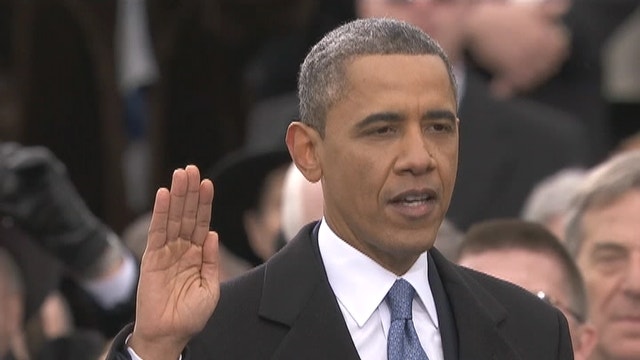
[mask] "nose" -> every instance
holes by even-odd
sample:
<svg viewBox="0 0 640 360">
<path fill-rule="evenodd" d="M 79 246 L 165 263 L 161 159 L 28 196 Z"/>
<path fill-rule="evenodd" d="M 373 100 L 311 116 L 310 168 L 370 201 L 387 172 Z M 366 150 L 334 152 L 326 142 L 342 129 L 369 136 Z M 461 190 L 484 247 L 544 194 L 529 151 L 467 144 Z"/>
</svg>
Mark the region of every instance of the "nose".
<svg viewBox="0 0 640 360">
<path fill-rule="evenodd" d="M 412 126 L 407 128 L 401 139 L 400 149 L 396 163 L 396 169 L 398 173 L 410 173 L 414 175 L 419 175 L 427 173 L 435 167 L 435 159 L 433 158 L 431 148 L 433 145 L 429 143 L 422 129 L 418 126 Z"/>
<path fill-rule="evenodd" d="M 640 300 L 640 249 L 637 249 L 632 253 L 628 270 L 624 280 L 623 287 L 624 292 L 629 296 L 636 298 L 638 300 Z"/>
</svg>

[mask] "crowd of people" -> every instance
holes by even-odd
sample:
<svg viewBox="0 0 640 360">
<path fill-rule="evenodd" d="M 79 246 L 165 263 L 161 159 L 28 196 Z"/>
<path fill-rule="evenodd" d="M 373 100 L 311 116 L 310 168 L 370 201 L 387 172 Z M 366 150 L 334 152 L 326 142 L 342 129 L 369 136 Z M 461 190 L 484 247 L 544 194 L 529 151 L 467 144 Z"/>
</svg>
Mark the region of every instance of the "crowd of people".
<svg viewBox="0 0 640 360">
<path fill-rule="evenodd" d="M 629 61 L 640 48 L 627 40 L 640 33 L 640 8 L 635 0 L 565 0 L 516 2 L 410 0 L 186 1 L 180 2 L 124 0 L 97 2 L 65 1 L 24 2 L 0 1 L 0 305 L 0 360 L 249 359 L 547 359 L 640 360 L 640 61 Z M 628 63 L 626 79 L 610 66 Z"/>
</svg>

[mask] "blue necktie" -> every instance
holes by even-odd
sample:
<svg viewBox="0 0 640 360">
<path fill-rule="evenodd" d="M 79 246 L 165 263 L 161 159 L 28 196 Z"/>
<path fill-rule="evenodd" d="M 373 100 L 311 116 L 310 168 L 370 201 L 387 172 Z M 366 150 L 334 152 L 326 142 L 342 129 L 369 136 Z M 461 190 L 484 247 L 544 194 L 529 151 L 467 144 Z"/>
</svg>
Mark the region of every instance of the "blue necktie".
<svg viewBox="0 0 640 360">
<path fill-rule="evenodd" d="M 412 319 L 412 303 L 415 293 L 414 288 L 405 279 L 398 279 L 394 284 L 387 295 L 386 300 L 391 312 L 391 323 L 388 336 L 388 349 L 387 347 L 388 360 L 429 360 L 421 346 Z"/>
</svg>

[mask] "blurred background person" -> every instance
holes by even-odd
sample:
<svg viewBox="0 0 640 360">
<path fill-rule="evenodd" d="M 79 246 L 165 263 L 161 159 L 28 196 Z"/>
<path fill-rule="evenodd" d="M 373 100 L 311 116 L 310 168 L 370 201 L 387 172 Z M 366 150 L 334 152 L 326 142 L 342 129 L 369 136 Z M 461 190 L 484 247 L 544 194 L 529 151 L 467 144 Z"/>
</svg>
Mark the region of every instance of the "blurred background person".
<svg viewBox="0 0 640 360">
<path fill-rule="evenodd" d="M 291 163 L 291 158 L 283 143 L 278 149 L 261 150 L 244 149 L 230 154 L 205 173 L 215 184 L 215 200 L 212 207 L 213 213 L 211 227 L 219 233 L 222 245 L 233 254 L 248 262 L 252 267 L 261 264 L 276 252 L 278 235 L 280 230 L 280 211 L 283 183 L 286 170 Z"/>
<path fill-rule="evenodd" d="M 45 335 L 38 347 L 34 347 L 30 340 L 26 321 L 29 314 L 25 313 L 26 297 L 25 289 L 30 285 L 25 282 L 20 268 L 7 250 L 0 246 L 0 359 L 7 360 L 61 360 L 65 359 L 84 360 L 95 360 L 100 352 L 106 344 L 105 340 L 99 333 L 92 331 L 74 331 L 70 329 L 60 332 L 54 332 L 43 328 Z M 55 323 L 49 323 L 49 326 L 55 326 Z M 47 306 L 45 301 L 43 309 Z"/>
<path fill-rule="evenodd" d="M 493 93 L 505 97 L 523 97 L 536 100 L 572 114 L 587 126 L 591 151 L 589 165 L 595 164 L 603 159 L 623 134 L 616 133 L 615 125 L 625 123 L 626 118 L 613 118 L 603 87 L 603 57 L 608 57 L 609 50 L 606 45 L 615 32 L 638 6 L 638 0 L 619 0 L 609 1 L 590 0 L 550 1 L 478 1 L 466 22 L 466 46 L 467 54 L 477 69 L 490 79 Z M 626 131 L 631 131 L 634 126 L 626 122 Z M 637 65 L 631 52 L 626 57 Z M 634 76 L 632 71 L 623 76 Z"/>
<path fill-rule="evenodd" d="M 458 263 L 462 265 L 513 283 L 522 287 L 560 309 L 568 321 L 576 360 L 588 360 L 596 343 L 597 335 L 595 328 L 589 321 L 586 290 L 582 277 L 573 259 L 557 238 L 541 225 L 517 219 L 500 219 L 477 223 L 466 233 L 458 251 Z"/>
<path fill-rule="evenodd" d="M 580 187 L 567 217 L 566 243 L 570 252 L 576 260 L 585 280 L 589 301 L 591 318 L 600 336 L 591 360 L 627 360 L 640 358 L 640 151 L 628 151 L 613 157 L 590 171 Z"/>
<path fill-rule="evenodd" d="M 521 215 L 524 220 L 540 223 L 553 233 L 557 238 L 563 241 L 565 237 L 566 218 L 570 204 L 574 197 L 580 184 L 583 180 L 586 174 L 587 170 L 580 168 L 567 168 L 559 171 L 536 184 L 526 199 Z"/>
<path fill-rule="evenodd" d="M 588 144 L 584 127 L 575 119 L 544 105 L 530 101 L 495 98 L 491 96 L 488 82 L 469 69 L 464 53 L 466 41 L 466 23 L 475 10 L 475 2 L 464 0 L 448 2 L 432 1 L 396 1 L 356 0 L 356 14 L 361 17 L 389 17 L 407 21 L 419 27 L 435 38 L 445 50 L 452 62 L 459 89 L 460 146 L 458 175 L 452 200 L 446 217 L 457 227 L 463 231 L 476 222 L 491 218 L 518 217 L 526 197 L 537 182 L 560 169 L 571 166 L 580 166 L 586 163 L 588 158 Z"/>
<path fill-rule="evenodd" d="M 306 179 L 293 163 L 288 168 L 285 175 L 282 192 L 281 213 L 281 229 L 285 242 L 290 241 L 299 231 L 303 226 L 313 221 L 320 220 L 323 216 L 323 194 L 321 182 L 311 183 Z"/>
<path fill-rule="evenodd" d="M 12 109 L 11 132 L 1 133 L 0 137 L 30 145 L 45 145 L 68 166 L 69 175 L 92 211 L 118 232 L 138 215 L 150 210 L 154 189 L 162 185 L 172 169 L 192 163 L 208 169 L 229 152 L 239 149 L 243 144 L 247 110 L 255 97 L 255 89 L 247 85 L 247 78 L 257 76 L 250 63 L 265 42 L 275 35 L 306 32 L 307 28 L 325 27 L 340 1 L 296 0 L 275 1 L 255 0 L 189 0 L 181 1 L 109 0 L 96 2 L 79 0 L 51 0 L 28 3 L 12 0 L 2 0 L 2 45 L 2 59 L 6 59 L 6 84 L 12 84 L 7 109 Z M 315 15 L 323 8 L 323 15 Z"/>
<path fill-rule="evenodd" d="M 132 319 L 135 302 L 135 290 L 137 283 L 138 265 L 134 258 L 121 243 L 119 237 L 88 209 L 68 178 L 65 166 L 45 147 L 26 147 L 16 143 L 0 143 L 0 247 L 6 248 L 16 260 L 26 277 L 26 320 L 30 329 L 33 317 L 39 317 L 32 323 L 37 327 L 35 337 L 42 337 L 42 341 L 28 340 L 31 354 L 63 354 L 75 347 L 75 342 L 66 339 L 87 336 L 88 341 L 95 343 L 92 339 L 107 339 L 114 335 L 118 328 Z M 68 306 L 53 301 L 57 296 L 59 290 Z M 84 330 L 100 335 L 85 335 Z M 62 322 L 52 326 L 50 320 Z M 56 316 L 49 316 L 52 307 Z M 71 316 L 71 325 L 64 324 Z"/>
</svg>

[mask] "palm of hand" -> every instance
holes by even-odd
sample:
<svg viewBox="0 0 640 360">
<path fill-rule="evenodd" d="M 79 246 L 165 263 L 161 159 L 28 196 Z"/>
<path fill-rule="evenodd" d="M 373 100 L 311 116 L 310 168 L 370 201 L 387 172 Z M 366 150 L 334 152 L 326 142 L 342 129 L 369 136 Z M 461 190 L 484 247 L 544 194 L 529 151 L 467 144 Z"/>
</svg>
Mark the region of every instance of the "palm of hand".
<svg viewBox="0 0 640 360">
<path fill-rule="evenodd" d="M 164 188 L 160 189 L 157 194 L 150 226 L 147 244 L 141 265 L 137 299 L 136 320 L 134 331 L 129 344 L 136 352 L 142 349 L 149 358 L 156 358 L 160 355 L 170 357 L 180 353 L 191 337 L 202 329 L 213 312 L 219 299 L 218 258 L 218 238 L 217 233 L 210 231 L 209 227 L 213 197 L 213 184 L 208 180 L 200 181 L 199 170 L 193 165 L 174 172 L 170 191 Z"/>
<path fill-rule="evenodd" d="M 144 299 L 144 305 L 138 307 L 138 314 L 143 317 L 145 309 L 153 310 L 153 314 L 148 314 L 153 328 L 146 330 L 151 333 L 158 331 L 167 332 L 157 334 L 158 338 L 175 334 L 186 334 L 190 337 L 201 330 L 206 320 L 211 316 L 219 298 L 219 288 L 218 283 L 209 279 L 201 274 L 202 269 L 203 247 L 191 243 L 185 240 L 178 240 L 161 249 L 149 251 L 143 259 L 142 267 L 146 277 L 140 279 L 139 292 L 149 295 Z"/>
</svg>

